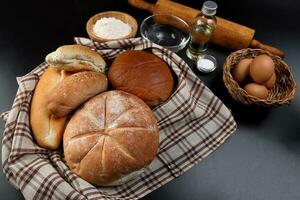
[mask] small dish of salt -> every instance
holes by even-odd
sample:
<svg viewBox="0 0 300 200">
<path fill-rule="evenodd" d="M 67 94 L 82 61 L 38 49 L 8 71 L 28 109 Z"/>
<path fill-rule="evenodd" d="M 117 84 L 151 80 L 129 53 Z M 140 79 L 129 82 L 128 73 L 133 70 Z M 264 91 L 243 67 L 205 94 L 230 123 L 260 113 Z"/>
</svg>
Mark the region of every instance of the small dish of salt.
<svg viewBox="0 0 300 200">
<path fill-rule="evenodd" d="M 205 73 L 209 73 L 215 70 L 217 65 L 217 61 L 216 61 L 215 57 L 214 57 L 210 55 L 202 55 L 204 56 L 199 56 L 197 62 L 197 69 L 202 72 Z"/>
</svg>

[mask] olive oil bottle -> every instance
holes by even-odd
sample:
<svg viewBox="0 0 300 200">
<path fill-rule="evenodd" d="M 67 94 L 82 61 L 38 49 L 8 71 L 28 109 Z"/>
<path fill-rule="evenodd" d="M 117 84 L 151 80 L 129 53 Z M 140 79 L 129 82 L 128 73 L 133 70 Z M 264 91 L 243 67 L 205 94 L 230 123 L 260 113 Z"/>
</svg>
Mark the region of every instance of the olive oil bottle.
<svg viewBox="0 0 300 200">
<path fill-rule="evenodd" d="M 217 8 L 217 4 L 215 2 L 211 1 L 206 1 L 204 3 L 200 13 L 197 15 L 193 24 L 191 32 L 192 34 L 190 43 L 186 52 L 187 56 L 191 59 L 196 61 L 197 60 L 199 56 L 203 55 L 204 53 L 207 49 L 212 35 L 215 28 L 217 24 L 217 21 L 215 16 Z"/>
</svg>

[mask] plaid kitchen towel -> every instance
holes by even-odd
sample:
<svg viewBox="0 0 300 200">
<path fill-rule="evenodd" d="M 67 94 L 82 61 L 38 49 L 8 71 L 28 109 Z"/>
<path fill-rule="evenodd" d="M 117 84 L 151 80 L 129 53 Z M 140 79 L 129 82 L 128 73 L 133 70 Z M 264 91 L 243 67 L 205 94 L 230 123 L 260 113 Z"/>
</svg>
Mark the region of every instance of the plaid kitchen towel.
<svg viewBox="0 0 300 200">
<path fill-rule="evenodd" d="M 120 186 L 112 187 L 95 187 L 72 173 L 65 164 L 62 150 L 52 151 L 39 147 L 35 142 L 32 136 L 29 121 L 30 103 L 34 89 L 40 77 L 48 66 L 47 63 L 43 63 L 28 74 L 17 79 L 19 86 L 11 111 L 2 113 L 1 117 L 6 121 L 2 145 L 2 167 L 8 181 L 17 189 L 21 191 L 26 199 L 137 199 L 142 197 L 182 174 L 211 153 L 227 139 L 236 130 L 236 124 L 230 112 L 226 107 L 193 73 L 186 63 L 174 53 L 141 38 L 128 39 L 104 43 L 97 43 L 85 38 L 75 38 L 76 43 L 88 46 L 95 50 L 107 60 L 112 59 L 121 53 L 131 49 L 140 50 L 147 49 L 162 59 L 172 68 L 178 79 L 177 85 L 171 97 L 164 103 L 156 107 L 153 111 L 158 123 L 160 131 L 160 147 L 158 155 L 148 168 L 136 179 L 130 181 Z"/>
</svg>

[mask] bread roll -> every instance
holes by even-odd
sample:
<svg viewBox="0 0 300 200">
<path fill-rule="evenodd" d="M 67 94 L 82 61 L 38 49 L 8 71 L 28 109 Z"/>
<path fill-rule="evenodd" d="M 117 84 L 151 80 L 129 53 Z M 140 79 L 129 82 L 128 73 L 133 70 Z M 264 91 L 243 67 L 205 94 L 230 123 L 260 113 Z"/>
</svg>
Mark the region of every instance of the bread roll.
<svg viewBox="0 0 300 200">
<path fill-rule="evenodd" d="M 102 92 L 107 90 L 107 83 L 108 85 L 107 77 L 103 74 L 98 72 L 88 71 L 79 72 L 72 75 L 67 78 L 58 85 L 57 86 L 50 95 L 49 98 L 48 111 L 56 117 L 61 117 L 65 116 L 87 100 L 92 97 Z"/>
<path fill-rule="evenodd" d="M 82 178 L 91 183 L 98 186 L 113 185 L 121 184 L 133 178 L 137 175 L 139 170 L 149 165 L 158 151 L 159 141 L 159 133 L 156 121 L 149 107 L 139 98 L 131 94 L 120 91 L 109 91 L 96 96 L 91 99 L 73 115 L 68 124 L 64 133 L 64 153 L 67 164 L 73 172 Z"/>
<path fill-rule="evenodd" d="M 172 92 L 174 83 L 173 78 L 171 71 L 166 63 L 156 56 L 150 53 L 143 51 L 138 51 L 128 51 L 120 55 L 114 60 L 110 69 L 108 73 L 108 77 L 111 84 L 114 89 L 121 90 L 131 93 L 139 97 L 145 101 L 150 107 L 153 107 L 168 99 Z"/>
<path fill-rule="evenodd" d="M 60 118 L 56 118 L 48 112 L 47 108 L 49 96 L 52 94 L 54 88 L 63 80 L 70 75 L 63 71 L 57 70 L 50 66 L 44 73 L 41 77 L 35 89 L 32 99 L 31 104 L 30 119 L 30 123 L 34 138 L 38 144 L 42 147 L 49 149 L 54 149 L 58 148 L 62 139 L 62 135 L 64 131 L 66 121 L 66 117 Z"/>
<path fill-rule="evenodd" d="M 59 69 L 67 71 L 71 71 L 75 72 L 88 70 L 100 72 L 104 72 L 106 64 L 101 55 L 94 51 L 89 48 L 90 47 L 79 45 L 66 45 L 58 48 L 56 51 L 51 53 L 46 56 L 46 62 L 50 65 Z"/>
</svg>

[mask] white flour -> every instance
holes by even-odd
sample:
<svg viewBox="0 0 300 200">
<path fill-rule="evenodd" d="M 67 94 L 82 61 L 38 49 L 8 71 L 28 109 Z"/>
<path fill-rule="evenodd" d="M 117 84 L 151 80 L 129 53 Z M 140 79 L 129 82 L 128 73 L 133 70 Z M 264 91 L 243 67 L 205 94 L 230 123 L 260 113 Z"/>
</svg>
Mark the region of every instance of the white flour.
<svg viewBox="0 0 300 200">
<path fill-rule="evenodd" d="M 120 20 L 113 17 L 111 17 L 105 18 L 105 17 L 96 21 L 96 22 L 93 28 L 93 32 L 94 32 L 96 36 L 107 39 L 117 39 L 123 37 L 127 35 L 131 32 L 132 29 L 130 25 L 125 23 Z"/>
</svg>

